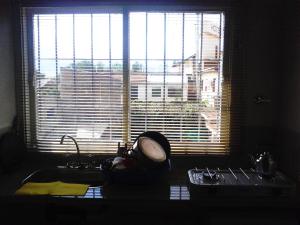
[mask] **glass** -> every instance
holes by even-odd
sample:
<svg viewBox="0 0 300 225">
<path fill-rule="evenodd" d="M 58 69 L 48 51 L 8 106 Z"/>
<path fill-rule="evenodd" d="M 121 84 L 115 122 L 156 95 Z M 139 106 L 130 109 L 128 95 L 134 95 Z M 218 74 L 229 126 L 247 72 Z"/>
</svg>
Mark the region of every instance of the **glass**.
<svg viewBox="0 0 300 225">
<path fill-rule="evenodd" d="M 183 14 L 181 13 L 167 13 L 166 16 L 166 59 L 182 59 L 183 39 Z"/>
<path fill-rule="evenodd" d="M 130 26 L 129 24 L 130 34 L 130 57 L 132 60 L 135 59 L 145 59 L 146 57 L 146 13 L 142 13 L 138 12 L 139 13 L 130 13 L 129 16 Z"/>
<path fill-rule="evenodd" d="M 184 57 L 185 59 L 190 57 L 198 52 L 200 48 L 201 44 L 199 36 L 201 32 L 201 14 L 191 13 L 185 13 L 184 16 L 184 23 L 185 21 L 184 28 Z"/>
<path fill-rule="evenodd" d="M 55 58 L 55 49 L 56 51 L 55 44 L 55 16 L 53 15 L 39 15 L 39 30 L 40 58 L 51 58 L 51 59 Z"/>
<path fill-rule="evenodd" d="M 122 59 L 123 57 L 123 18 L 121 14 L 110 14 L 111 32 L 111 37 L 110 35 L 111 43 L 111 58 L 114 59 Z"/>
<path fill-rule="evenodd" d="M 164 42 L 165 33 L 164 28 L 165 30 L 164 21 L 164 13 L 148 13 L 148 26 L 147 41 L 148 39 L 147 46 L 148 44 L 147 49 L 148 49 L 147 54 L 147 58 L 150 59 L 163 59 L 164 57 L 164 47 L 165 49 Z"/>
<path fill-rule="evenodd" d="M 58 58 L 61 59 L 72 59 L 73 57 L 73 15 L 71 14 L 59 14 L 61 15 L 57 15 L 57 50 Z"/>
<path fill-rule="evenodd" d="M 89 14 L 75 14 L 74 17 L 74 21 L 75 49 L 75 58 L 78 59 L 90 59 L 92 55 L 91 54 L 91 15 Z"/>
<path fill-rule="evenodd" d="M 110 39 L 109 32 L 109 14 L 93 14 L 93 55 L 94 59 L 108 59 L 109 57 L 109 37 Z"/>
<path fill-rule="evenodd" d="M 56 63 L 55 59 L 51 60 L 46 60 L 42 59 L 41 61 L 40 59 L 40 67 L 39 76 L 36 78 L 46 78 L 50 79 L 52 78 L 56 78 Z"/>
</svg>

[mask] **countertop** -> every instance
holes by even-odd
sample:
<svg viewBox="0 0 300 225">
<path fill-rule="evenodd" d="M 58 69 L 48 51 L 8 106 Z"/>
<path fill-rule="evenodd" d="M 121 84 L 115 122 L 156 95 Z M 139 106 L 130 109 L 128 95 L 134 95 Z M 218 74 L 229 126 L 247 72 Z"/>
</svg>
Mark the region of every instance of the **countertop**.
<svg viewBox="0 0 300 225">
<path fill-rule="evenodd" d="M 287 197 L 273 196 L 262 197 L 244 196 L 237 196 L 233 195 L 227 196 L 201 195 L 195 195 L 191 193 L 188 186 L 186 168 L 173 168 L 162 182 L 145 185 L 126 185 L 106 183 L 102 186 L 89 188 L 85 196 L 78 197 L 74 196 L 53 197 L 49 196 L 17 196 L 13 194 L 21 185 L 23 180 L 31 173 L 37 169 L 53 167 L 58 164 L 62 165 L 63 162 L 58 160 L 36 160 L 34 157 L 24 163 L 15 172 L 0 174 L 1 185 L 0 190 L 0 206 L 3 208 L 8 220 L 12 219 L 12 214 L 22 215 L 26 214 L 26 216 L 32 215 L 37 221 L 44 220 L 50 212 L 51 216 L 64 213 L 67 208 L 73 214 L 82 214 L 92 216 L 105 214 L 108 218 L 117 212 L 123 215 L 130 213 L 141 215 L 148 214 L 150 209 L 152 213 L 168 212 L 166 214 L 177 221 L 184 215 L 189 217 L 193 220 L 198 220 L 199 213 L 207 215 L 204 217 L 210 221 L 217 215 L 221 218 L 229 215 L 244 214 L 251 219 L 254 215 L 269 217 L 274 214 L 281 215 L 280 218 L 291 218 L 293 222 L 298 221 L 298 213 L 299 202 L 296 195 Z M 35 212 L 39 211 L 39 217 Z"/>
</svg>

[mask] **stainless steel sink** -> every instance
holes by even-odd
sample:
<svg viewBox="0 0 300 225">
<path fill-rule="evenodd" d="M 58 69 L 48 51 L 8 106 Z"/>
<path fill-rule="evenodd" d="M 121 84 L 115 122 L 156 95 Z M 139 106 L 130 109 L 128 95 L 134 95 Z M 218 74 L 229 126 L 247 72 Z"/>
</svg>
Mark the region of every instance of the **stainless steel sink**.
<svg viewBox="0 0 300 225">
<path fill-rule="evenodd" d="M 59 181 L 63 182 L 70 183 L 89 184 L 91 186 L 102 186 L 104 183 L 106 179 L 105 180 L 105 175 L 103 173 L 100 169 L 82 169 L 62 168 L 50 168 L 48 169 L 44 169 L 38 170 L 32 173 L 26 178 L 23 181 L 23 183 L 32 182 L 52 182 Z"/>
</svg>

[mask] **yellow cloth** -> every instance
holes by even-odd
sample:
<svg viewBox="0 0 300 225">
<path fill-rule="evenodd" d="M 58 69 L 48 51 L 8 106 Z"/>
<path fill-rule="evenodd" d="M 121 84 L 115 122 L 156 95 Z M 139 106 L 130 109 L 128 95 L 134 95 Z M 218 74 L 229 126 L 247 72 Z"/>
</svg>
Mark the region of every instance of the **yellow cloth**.
<svg viewBox="0 0 300 225">
<path fill-rule="evenodd" d="M 24 184 L 21 188 L 17 190 L 15 194 L 20 195 L 77 195 L 84 195 L 88 189 L 89 185 L 83 184 L 79 184 L 65 183 L 58 181 L 57 182 L 41 183 L 27 182 L 29 183 Z"/>
</svg>

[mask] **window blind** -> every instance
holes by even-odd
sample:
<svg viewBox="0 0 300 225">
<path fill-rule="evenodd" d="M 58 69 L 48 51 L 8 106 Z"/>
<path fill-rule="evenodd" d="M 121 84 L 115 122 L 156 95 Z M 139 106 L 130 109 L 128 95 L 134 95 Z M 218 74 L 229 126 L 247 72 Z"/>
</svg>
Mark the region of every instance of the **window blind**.
<svg viewBox="0 0 300 225">
<path fill-rule="evenodd" d="M 28 147 L 41 151 L 62 152 L 74 150 L 73 143 L 59 144 L 62 135 L 67 134 L 75 137 L 82 152 L 111 154 L 116 152 L 118 142 L 122 143 L 133 142 L 138 135 L 145 131 L 158 131 L 165 135 L 171 143 L 172 153 L 181 154 L 225 153 L 229 151 L 231 131 L 230 127 L 231 107 L 230 103 L 231 91 L 229 79 L 223 74 L 225 17 L 223 12 L 128 12 L 120 10 L 106 11 L 86 8 L 84 10 L 65 8 L 22 8 L 23 52 L 22 95 L 23 107 L 24 131 Z"/>
<path fill-rule="evenodd" d="M 75 149 L 72 141 L 61 146 L 59 142 L 62 135 L 67 134 L 75 137 L 82 151 L 91 152 L 99 151 L 109 153 L 115 152 L 117 143 L 123 140 L 123 76 L 122 70 L 123 64 L 123 39 L 123 18 L 121 13 L 80 13 L 76 12 L 58 13 L 37 13 L 27 14 L 27 25 L 30 30 L 29 35 L 32 46 L 32 53 L 27 60 L 33 65 L 32 70 L 28 71 L 30 92 L 27 96 L 32 103 L 26 117 L 30 117 L 30 138 L 27 143 L 41 151 L 52 151 L 57 152 Z"/>
<path fill-rule="evenodd" d="M 129 14 L 130 40 L 130 85 L 135 89 L 131 89 L 130 110 L 130 133 L 132 142 L 142 132 L 146 130 L 158 131 L 164 134 L 171 143 L 173 153 L 218 153 L 227 151 L 229 142 L 229 119 L 226 107 L 228 94 L 223 81 L 224 24 L 224 16 L 222 12 L 197 12 L 193 13 L 175 12 L 133 12 Z"/>
</svg>

